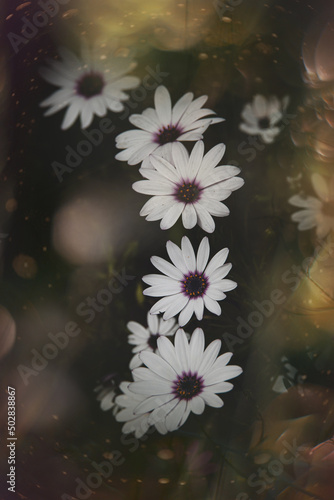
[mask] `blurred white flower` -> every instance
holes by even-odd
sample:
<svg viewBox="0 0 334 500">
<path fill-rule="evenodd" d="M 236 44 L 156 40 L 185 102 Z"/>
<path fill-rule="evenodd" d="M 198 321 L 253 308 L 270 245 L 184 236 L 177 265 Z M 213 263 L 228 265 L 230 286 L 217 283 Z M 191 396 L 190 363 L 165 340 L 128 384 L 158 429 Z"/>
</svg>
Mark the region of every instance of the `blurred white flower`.
<svg viewBox="0 0 334 500">
<path fill-rule="evenodd" d="M 113 373 L 104 377 L 101 382 L 94 390 L 97 394 L 96 400 L 100 402 L 100 408 L 104 411 L 112 410 L 113 415 L 116 415 L 119 410 L 119 408 L 115 401 L 118 391 L 117 393 L 118 384 L 117 380 L 119 375 Z"/>
<path fill-rule="evenodd" d="M 128 322 L 127 327 L 131 332 L 128 338 L 128 343 L 134 346 L 132 350 L 134 354 L 129 366 L 131 370 L 143 364 L 139 356 L 142 351 L 147 350 L 155 353 L 157 349 L 157 341 L 160 336 L 170 336 L 174 335 L 178 327 L 178 326 L 173 318 L 166 321 L 162 318 L 159 318 L 155 315 L 148 313 L 147 316 L 147 321 L 148 327 L 146 328 L 136 322 L 132 321 Z"/>
<path fill-rule="evenodd" d="M 268 144 L 273 142 L 276 136 L 280 133 L 281 129 L 278 125 L 285 113 L 289 102 L 289 96 L 285 96 L 281 101 L 274 95 L 267 99 L 263 96 L 258 94 L 253 97 L 253 101 L 245 106 L 241 114 L 241 116 L 244 121 L 239 126 L 240 130 L 250 135 L 259 135 L 263 141 Z"/>
<path fill-rule="evenodd" d="M 146 397 L 135 393 L 129 390 L 130 382 L 122 382 L 120 385 L 120 390 L 124 393 L 116 397 L 116 403 L 120 409 L 120 410 L 115 417 L 118 422 L 123 422 L 122 431 L 125 434 L 134 433 L 135 437 L 139 439 L 145 434 L 152 425 L 149 421 L 150 412 L 139 413 L 139 414 L 134 413 L 135 408 L 146 399 Z M 165 434 L 167 430 L 165 426 L 164 420 L 154 422 L 155 427 L 161 434 Z M 140 380 L 142 379 L 134 377 L 134 380 Z"/>
<path fill-rule="evenodd" d="M 112 56 L 104 58 L 97 57 L 96 51 L 90 51 L 83 48 L 81 59 L 77 58 L 73 53 L 64 48 L 60 48 L 61 61 L 48 60 L 49 66 L 40 69 L 41 76 L 50 83 L 60 88 L 40 104 L 41 107 L 49 107 L 44 116 L 49 116 L 67 107 L 68 108 L 61 126 L 63 130 L 69 129 L 80 115 L 81 128 L 85 129 L 92 123 L 94 115 L 101 117 L 106 115 L 108 110 L 119 112 L 124 109 L 123 101 L 127 100 L 129 96 L 122 91 L 134 88 L 140 83 L 139 77 L 131 76 L 124 76 L 136 66 L 130 58 Z"/>
<path fill-rule="evenodd" d="M 319 239 L 326 237 L 330 231 L 334 230 L 334 174 L 328 179 L 316 173 L 311 176 L 312 185 L 317 197 L 311 196 L 294 195 L 288 200 L 291 205 L 302 208 L 302 209 L 292 214 L 291 218 L 293 221 L 298 223 L 298 229 L 302 231 L 316 228 L 316 234 Z"/>
</svg>

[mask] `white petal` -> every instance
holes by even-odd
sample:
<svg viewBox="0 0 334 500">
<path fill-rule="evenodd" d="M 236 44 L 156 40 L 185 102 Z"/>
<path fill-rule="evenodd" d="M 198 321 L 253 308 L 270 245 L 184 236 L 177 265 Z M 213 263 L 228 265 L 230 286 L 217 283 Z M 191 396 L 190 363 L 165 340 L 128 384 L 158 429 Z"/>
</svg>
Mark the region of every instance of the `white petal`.
<svg viewBox="0 0 334 500">
<path fill-rule="evenodd" d="M 165 337 L 160 337 L 157 342 L 160 356 L 177 372 L 175 373 L 181 374 L 183 369 L 178 360 L 175 353 L 175 349 L 173 345 L 170 340 Z"/>
<path fill-rule="evenodd" d="M 150 158 L 151 163 L 154 167 L 161 175 L 162 176 L 175 184 L 181 183 L 180 182 L 180 177 L 177 171 L 173 165 L 170 162 L 163 158 L 159 156 L 155 155 L 151 155 Z"/>
<path fill-rule="evenodd" d="M 181 241 L 181 248 L 184 261 L 188 271 L 193 272 L 196 270 L 196 260 L 194 251 L 190 241 L 188 237 L 184 236 Z"/>
<path fill-rule="evenodd" d="M 207 264 L 209 256 L 210 251 L 210 247 L 208 238 L 204 237 L 202 240 L 198 249 L 197 256 L 196 265 L 196 269 L 199 273 L 203 272 Z"/>
<path fill-rule="evenodd" d="M 206 274 L 210 277 L 211 273 L 221 266 L 223 266 L 227 258 L 229 252 L 228 248 L 224 248 L 215 254 L 213 258 L 210 260 L 208 265 L 205 270 Z"/>
<path fill-rule="evenodd" d="M 93 119 L 93 115 L 92 102 L 91 100 L 88 100 L 81 111 L 81 128 L 84 129 L 88 127 L 91 123 Z"/>
<path fill-rule="evenodd" d="M 170 241 L 168 241 L 166 245 L 167 251 L 170 258 L 173 263 L 184 275 L 188 274 L 188 269 L 185 264 L 183 257 L 182 251 L 181 250 L 177 245 Z"/>
<path fill-rule="evenodd" d="M 173 162 L 180 176 L 184 181 L 188 181 L 188 166 L 189 156 L 187 151 L 185 147 L 181 144 L 182 143 L 176 142 L 172 145 L 172 156 Z"/>
<path fill-rule="evenodd" d="M 184 275 L 180 270 L 164 259 L 160 257 L 156 256 L 152 256 L 150 260 L 151 260 L 152 264 L 160 271 L 166 275 L 174 279 L 178 280 L 182 280 L 184 276 Z"/>
<path fill-rule="evenodd" d="M 153 143 L 145 144 L 135 152 L 132 154 L 128 161 L 129 165 L 135 165 L 139 163 L 145 159 L 147 157 L 157 148 L 157 144 L 152 142 Z"/>
<path fill-rule="evenodd" d="M 210 284 L 214 284 L 222 279 L 226 277 L 227 273 L 228 274 L 232 267 L 232 264 L 228 263 L 230 264 L 225 264 L 214 271 L 210 274 Z"/>
<path fill-rule="evenodd" d="M 154 99 L 156 112 L 158 116 L 160 124 L 164 126 L 167 126 L 171 124 L 172 113 L 171 108 L 171 101 L 169 93 L 165 86 L 159 86 L 155 92 Z"/>
<path fill-rule="evenodd" d="M 193 98 L 193 93 L 189 92 L 182 96 L 176 103 L 173 108 L 172 113 L 172 124 L 177 125 L 180 119 L 188 107 L 191 102 Z"/>
<path fill-rule="evenodd" d="M 173 305 L 178 302 L 179 298 L 183 294 L 178 294 L 176 295 L 168 296 L 161 299 L 151 308 L 150 313 L 152 314 L 156 314 L 165 312 L 167 308 L 171 305 Z M 170 319 L 168 318 L 163 318 L 166 319 Z"/>
<path fill-rule="evenodd" d="M 143 351 L 140 356 L 141 359 L 146 366 L 152 371 L 161 377 L 169 381 L 173 381 L 176 377 L 176 373 L 168 363 L 158 355 L 148 351 Z"/>
<path fill-rule="evenodd" d="M 61 126 L 61 130 L 66 130 L 71 127 L 76 120 L 81 110 L 81 105 L 80 100 L 74 100 L 67 110 Z"/>
<path fill-rule="evenodd" d="M 182 370 L 188 372 L 190 368 L 190 350 L 187 338 L 184 331 L 180 328 L 175 335 L 175 353 L 179 364 L 182 368 Z"/>
<path fill-rule="evenodd" d="M 197 221 L 197 215 L 196 211 L 194 207 L 191 203 L 184 204 L 184 208 L 182 214 L 182 218 L 183 226 L 187 229 L 191 229 L 196 225 Z"/>
<path fill-rule="evenodd" d="M 308 209 L 309 208 L 320 209 L 322 205 L 322 201 L 321 203 L 317 198 L 309 196 L 305 198 L 306 197 L 302 197 L 299 195 L 295 195 L 288 199 L 289 203 L 295 206 Z"/>
<path fill-rule="evenodd" d="M 227 279 L 224 279 L 220 281 L 219 284 L 213 286 L 218 288 L 220 288 L 225 291 L 230 291 L 236 288 L 237 287 L 237 283 L 231 280 Z"/>
<path fill-rule="evenodd" d="M 170 196 L 170 201 L 165 203 L 160 206 L 159 206 L 154 209 L 152 209 L 150 213 L 146 216 L 146 220 L 149 221 L 154 221 L 162 219 L 165 216 L 169 209 L 173 207 L 175 203 L 175 201 L 172 196 L 171 198 Z"/>
<path fill-rule="evenodd" d="M 179 324 L 181 327 L 187 324 L 191 318 L 194 312 L 194 299 L 191 299 L 184 308 L 181 312 L 178 319 L 179 323 Z M 196 300 L 201 300 L 200 298 Z"/>
<path fill-rule="evenodd" d="M 190 370 L 193 372 L 197 372 L 199 368 L 202 358 L 204 350 L 205 344 L 205 340 L 203 330 L 200 328 L 196 328 L 193 333 L 191 337 L 190 344 Z"/>
<path fill-rule="evenodd" d="M 216 301 L 212 299 L 209 296 L 205 295 L 204 294 L 203 298 L 205 306 L 210 312 L 219 316 L 221 313 L 221 309 L 217 301 Z"/>
<path fill-rule="evenodd" d="M 147 180 L 141 180 L 143 181 L 138 181 L 133 184 L 132 187 L 135 191 L 142 194 L 153 195 L 172 195 L 174 191 L 173 185 L 171 183 L 163 182 L 159 183 Z"/>
<path fill-rule="evenodd" d="M 184 208 L 184 207 L 183 203 L 175 201 L 175 203 L 169 208 L 167 212 L 163 217 L 160 224 L 161 229 L 164 230 L 168 229 L 174 225 L 180 216 Z"/>
<path fill-rule="evenodd" d="M 160 274 L 150 274 L 146 275 L 142 278 L 144 282 L 150 285 L 164 285 L 168 286 L 176 282 L 174 279 L 167 276 L 164 276 Z"/>
<path fill-rule="evenodd" d="M 189 403 L 191 411 L 196 414 L 199 415 L 203 413 L 205 408 L 205 403 L 201 396 L 197 396 L 190 400 Z"/>
<path fill-rule="evenodd" d="M 136 408 L 136 412 L 137 414 L 144 413 L 151 411 L 160 406 L 170 401 L 175 398 L 175 394 L 165 394 L 167 395 L 152 396 L 144 399 Z"/>
<path fill-rule="evenodd" d="M 169 413 L 166 417 L 166 421 L 165 421 L 167 429 L 167 430 L 172 431 L 176 430 L 180 426 L 180 422 L 185 411 L 186 407 L 186 402 L 182 399 Z"/>
<path fill-rule="evenodd" d="M 129 387 L 132 392 L 140 394 L 149 396 L 162 394 L 166 394 L 170 393 L 171 389 L 171 385 L 169 381 L 155 378 L 152 372 L 152 380 L 149 382 L 145 380 L 145 381 L 132 382 Z"/>
<path fill-rule="evenodd" d="M 224 143 L 222 143 L 217 145 L 210 150 L 205 154 L 203 159 L 202 164 L 201 170 L 205 170 L 209 169 L 218 165 L 224 154 L 226 150 L 226 147 Z"/>
<path fill-rule="evenodd" d="M 233 384 L 232 384 L 228 382 L 219 382 L 221 383 L 214 384 L 207 387 L 206 386 L 206 390 L 215 393 L 223 393 L 231 391 L 233 388 Z"/>
<path fill-rule="evenodd" d="M 155 123 L 154 123 L 146 117 L 139 114 L 134 114 L 129 117 L 129 122 L 136 126 L 137 127 L 144 130 L 145 131 L 153 133 L 157 133 L 158 131 L 156 127 Z"/>
<path fill-rule="evenodd" d="M 253 101 L 253 108 L 257 117 L 260 118 L 265 117 L 267 114 L 267 109 L 268 105 L 267 101 L 264 97 L 264 96 L 258 94 L 254 96 Z"/>
<path fill-rule="evenodd" d="M 204 152 L 204 145 L 203 141 L 198 141 L 193 148 L 189 159 L 189 172 L 193 177 L 195 179 L 201 166 Z"/>
<path fill-rule="evenodd" d="M 194 311 L 197 318 L 200 322 L 203 318 L 204 306 L 204 302 L 202 298 L 198 298 L 196 299 L 192 299 L 194 303 Z"/>
<path fill-rule="evenodd" d="M 207 289 L 205 293 L 207 294 L 207 296 L 214 300 L 222 300 L 226 298 L 226 295 L 221 289 L 210 284 Z"/>
<path fill-rule="evenodd" d="M 154 334 L 158 333 L 159 325 L 159 321 L 156 315 L 153 315 L 149 313 L 147 315 L 147 320 L 149 329 L 152 334 Z"/>
<path fill-rule="evenodd" d="M 143 294 L 148 296 L 155 297 L 172 296 L 180 292 L 180 286 L 179 282 L 174 282 L 172 283 L 166 283 L 159 285 L 154 285 L 148 288 L 143 291 Z"/>
<path fill-rule="evenodd" d="M 230 366 L 226 366 L 223 368 L 214 369 L 213 366 L 210 372 L 205 375 L 205 385 L 208 386 L 222 382 L 236 377 L 240 375 L 243 370 L 238 366 Z"/>
<path fill-rule="evenodd" d="M 216 360 L 218 356 L 221 346 L 221 341 L 217 339 L 212 342 L 209 345 L 205 350 L 202 359 L 198 372 L 199 375 L 204 375 L 209 371 Z"/>
<path fill-rule="evenodd" d="M 205 231 L 212 234 L 215 229 L 215 224 L 213 218 L 199 200 L 196 204 L 195 209 L 197 213 L 198 223 L 201 228 Z"/>
<path fill-rule="evenodd" d="M 167 307 L 164 315 L 164 319 L 166 320 L 176 315 L 187 305 L 189 301 L 189 297 L 183 294 L 183 293 L 178 295 L 175 299 L 173 303 L 172 303 Z"/>
<path fill-rule="evenodd" d="M 224 403 L 223 402 L 220 397 L 213 393 L 209 391 L 205 391 L 201 393 L 201 396 L 204 400 L 206 404 L 212 407 L 218 408 L 223 406 Z"/>
</svg>

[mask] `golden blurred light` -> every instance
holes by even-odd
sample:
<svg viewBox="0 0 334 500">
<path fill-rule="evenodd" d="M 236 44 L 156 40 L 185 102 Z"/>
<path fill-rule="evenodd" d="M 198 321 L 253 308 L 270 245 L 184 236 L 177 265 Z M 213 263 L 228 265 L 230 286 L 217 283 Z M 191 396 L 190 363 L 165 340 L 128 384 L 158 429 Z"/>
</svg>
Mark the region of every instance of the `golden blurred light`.
<svg viewBox="0 0 334 500">
<path fill-rule="evenodd" d="M 31 2 L 29 1 L 27 2 L 25 2 L 17 6 L 15 10 L 18 11 L 19 11 L 29 6 L 30 4 L 31 6 Z"/>
<path fill-rule="evenodd" d="M 117 245 L 119 241 L 120 232 L 122 225 L 122 214 L 120 210 L 112 200 L 113 197 L 111 192 L 107 192 L 101 188 L 101 190 L 97 189 L 88 191 L 75 196 L 67 203 L 62 206 L 55 215 L 53 223 L 53 243 L 55 248 L 65 259 L 74 264 L 91 264 L 106 261 L 110 256 L 112 247 Z M 126 225 L 124 224 L 123 230 L 126 235 L 127 232 Z"/>
<path fill-rule="evenodd" d="M 211 40 L 210 45 L 220 46 L 232 43 L 242 43 L 250 34 L 256 31 L 255 27 L 260 17 L 260 9 L 254 9 L 258 0 L 249 0 L 231 9 L 233 12 L 227 16 L 222 14 L 226 11 L 218 2 L 209 2 L 205 0 L 193 0 L 177 3 L 173 0 L 144 0 L 140 2 L 136 0 L 124 0 L 120 3 L 97 0 L 94 5 L 96 12 L 96 25 L 99 34 L 107 39 L 120 38 L 125 45 L 127 40 L 131 40 L 136 45 L 144 40 L 160 50 L 172 50 L 176 51 L 188 49 L 195 46 L 202 40 Z M 88 19 L 90 15 L 89 9 L 85 10 L 84 5 L 80 12 L 84 20 Z"/>
<path fill-rule="evenodd" d="M 15 271 L 18 276 L 24 279 L 32 279 L 36 276 L 38 269 L 37 263 L 33 257 L 24 254 L 20 254 L 15 257 L 12 264 Z"/>
<path fill-rule="evenodd" d="M 13 198 L 9 198 L 11 199 L 8 199 L 5 205 L 5 207 L 6 211 L 10 213 L 15 211 L 17 209 L 18 203 L 17 205 L 17 200 Z"/>
<path fill-rule="evenodd" d="M 161 478 L 157 481 L 161 484 L 168 484 L 170 481 L 170 479 L 166 478 Z"/>
<path fill-rule="evenodd" d="M 0 359 L 4 357 L 12 348 L 15 342 L 16 336 L 16 325 L 14 319 L 6 308 L 0 305 Z"/>
<path fill-rule="evenodd" d="M 158 457 L 164 460 L 169 460 L 174 458 L 174 452 L 170 449 L 162 449 L 157 453 Z"/>
<path fill-rule="evenodd" d="M 318 42 L 316 46 L 315 55 L 315 65 L 317 74 L 320 80 L 325 81 L 330 81 L 334 79 L 334 65 L 333 54 L 334 38 L 333 23 L 329 22 L 324 28 L 322 32 Z"/>
<path fill-rule="evenodd" d="M 62 14 L 62 18 L 67 19 L 71 18 L 76 15 L 77 15 L 79 11 L 77 10 L 79 9 L 70 9 L 68 10 Z"/>
<path fill-rule="evenodd" d="M 289 300 L 289 309 L 293 311 L 297 314 L 301 314 L 304 320 L 307 320 L 318 329 L 321 328 L 333 335 L 334 331 L 334 243 L 333 239 L 328 238 L 323 247 L 318 247 L 309 261 L 312 261 L 306 274 L 299 287 L 294 293 Z"/>
</svg>

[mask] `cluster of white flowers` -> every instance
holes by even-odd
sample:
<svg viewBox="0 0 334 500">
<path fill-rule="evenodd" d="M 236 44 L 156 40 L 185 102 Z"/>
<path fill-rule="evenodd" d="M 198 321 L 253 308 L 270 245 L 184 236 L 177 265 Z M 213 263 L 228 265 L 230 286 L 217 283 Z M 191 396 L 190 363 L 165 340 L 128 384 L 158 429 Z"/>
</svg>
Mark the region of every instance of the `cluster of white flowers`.
<svg viewBox="0 0 334 500">
<path fill-rule="evenodd" d="M 150 286 L 143 291 L 144 295 L 160 298 L 147 314 L 147 328 L 132 320 L 127 325 L 130 333 L 128 341 L 133 347 L 133 357 L 130 364 L 134 381 L 117 384 L 114 374 L 107 377 L 96 389 L 102 410 L 112 409 L 117 421 L 124 422 L 122 430 L 126 433 L 133 432 L 139 438 L 153 425 L 161 434 L 178 429 L 187 419 L 190 413 L 201 414 L 206 406 L 221 407 L 224 403 L 217 394 L 230 391 L 233 385 L 226 381 L 239 375 L 243 370 L 237 366 L 227 366 L 233 353 L 219 355 L 221 340 L 214 340 L 206 349 L 203 329 L 197 328 L 191 336 L 180 328 L 187 324 L 195 313 L 197 320 L 202 320 L 205 308 L 216 316 L 221 314 L 220 301 L 226 298 L 226 293 L 238 285 L 227 277 L 232 265 L 226 262 L 229 250 L 224 247 L 209 260 L 210 248 L 208 237 L 202 239 L 196 254 L 188 237 L 183 236 L 180 247 L 168 240 L 166 247 L 170 262 L 156 255 L 151 258 L 152 263 L 161 274 L 145 275 L 142 280 Z M 116 158 L 134 165 L 141 163 L 139 172 L 144 179 L 133 183 L 133 190 L 150 197 L 139 213 L 149 221 L 161 220 L 160 227 L 164 230 L 171 228 L 181 216 L 184 229 L 192 229 L 196 224 L 207 233 L 213 233 L 215 229 L 214 217 L 229 216 L 229 210 L 223 202 L 245 183 L 238 175 L 241 170 L 234 166 L 220 164 L 226 149 L 222 143 L 205 152 L 203 134 L 209 126 L 224 121 L 211 110 L 203 107 L 208 96 L 202 96 L 195 99 L 192 93 L 185 93 L 173 107 L 168 89 L 159 85 L 154 94 L 154 108 L 148 108 L 141 113 L 131 115 L 129 121 L 138 129 L 122 132 L 116 139 L 116 148 L 121 149 Z M 97 58 L 85 48 L 80 59 L 66 49 L 60 49 L 61 60 L 49 61 L 49 68 L 42 68 L 41 74 L 49 82 L 61 88 L 42 102 L 40 106 L 49 108 L 45 115 L 51 115 L 68 107 L 61 126 L 63 130 L 70 128 L 80 115 L 82 129 L 90 125 L 95 115 L 102 117 L 110 110 L 116 112 L 122 111 L 128 95 L 123 91 L 139 85 L 139 78 L 125 75 L 136 66 L 128 57 Z M 182 143 L 187 141 L 196 141 L 190 153 Z M 174 344 L 167 338 L 175 335 Z M 174 318 L 178 314 L 178 324 Z"/>
<path fill-rule="evenodd" d="M 238 285 L 233 281 L 225 278 L 232 267 L 226 261 L 229 252 L 227 248 L 220 250 L 209 261 L 210 249 L 208 237 L 202 239 L 196 254 L 189 238 L 183 235 L 180 247 L 171 241 L 165 244 L 170 262 L 158 256 L 151 257 L 151 262 L 161 274 L 150 274 L 143 277 L 143 281 L 150 286 L 142 292 L 147 296 L 160 298 L 151 308 L 147 316 L 147 328 L 133 321 L 128 322 L 129 343 L 134 345 L 130 366 L 134 382 L 124 382 L 120 387 L 123 394 L 115 398 L 115 404 L 124 409 L 116 414 L 116 420 L 124 422 L 123 433 L 134 432 L 136 437 L 140 437 L 153 425 L 161 434 L 178 429 L 187 419 L 190 413 L 201 414 L 206 406 L 221 407 L 223 402 L 217 394 L 230 391 L 233 385 L 226 381 L 237 376 L 243 371 L 237 366 L 227 366 L 233 353 L 228 353 L 218 356 L 221 345 L 220 340 L 215 340 L 205 350 L 205 337 L 202 329 L 197 328 L 191 336 L 182 329 L 195 314 L 197 320 L 202 320 L 205 308 L 213 314 L 220 315 L 221 309 L 218 301 L 225 299 L 227 293 Z M 219 144 L 205 153 L 203 134 L 210 125 L 221 122 L 222 118 L 212 117 L 214 111 L 203 108 L 207 95 L 194 99 L 193 93 L 185 93 L 173 107 L 168 89 L 159 85 L 154 94 L 155 108 L 148 108 L 141 113 L 133 115 L 128 119 L 138 129 L 124 132 L 116 137 L 116 147 L 123 150 L 115 157 L 132 165 L 141 164 L 139 172 L 144 179 L 133 183 L 133 189 L 137 192 L 151 197 L 144 205 L 140 213 L 148 221 L 160 221 L 161 230 L 166 230 L 172 227 L 181 216 L 184 229 L 192 229 L 196 224 L 207 233 L 213 233 L 215 229 L 214 217 L 223 217 L 229 215 L 229 209 L 222 202 L 245 183 L 238 175 L 241 170 L 233 165 L 220 165 L 226 149 L 224 144 Z M 190 153 L 181 142 L 196 141 Z M 174 337 L 174 345 L 168 337 Z M 178 315 L 178 322 L 173 318 Z"/>
</svg>

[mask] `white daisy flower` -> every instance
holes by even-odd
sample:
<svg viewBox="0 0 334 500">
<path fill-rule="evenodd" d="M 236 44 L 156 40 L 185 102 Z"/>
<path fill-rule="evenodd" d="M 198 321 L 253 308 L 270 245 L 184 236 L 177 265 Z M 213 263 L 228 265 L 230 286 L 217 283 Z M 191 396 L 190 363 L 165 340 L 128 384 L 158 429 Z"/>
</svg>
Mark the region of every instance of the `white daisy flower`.
<svg viewBox="0 0 334 500">
<path fill-rule="evenodd" d="M 183 224 L 186 229 L 192 229 L 197 223 L 205 231 L 212 233 L 216 227 L 212 215 L 222 217 L 229 215 L 229 209 L 221 201 L 229 197 L 232 191 L 240 188 L 244 183 L 243 179 L 236 177 L 240 172 L 239 168 L 229 165 L 217 166 L 225 153 L 226 146 L 220 143 L 204 155 L 204 145 L 203 141 L 197 141 L 190 155 L 181 143 L 173 143 L 172 148 L 172 158 L 170 162 L 159 156 L 149 156 L 155 170 L 141 168 L 140 173 L 147 179 L 133 183 L 133 189 L 140 193 L 152 196 L 143 207 L 140 213 L 141 216 L 146 216 L 146 220 L 153 221 L 161 219 L 160 228 L 166 230 L 173 226 L 181 214 Z"/>
<path fill-rule="evenodd" d="M 123 101 L 127 100 L 129 96 L 122 91 L 134 88 L 141 82 L 138 77 L 125 75 L 137 65 L 130 58 L 112 56 L 104 58 L 98 57 L 92 52 L 82 49 L 82 59 L 78 58 L 71 52 L 64 48 L 60 48 L 61 61 L 48 60 L 49 67 L 41 68 L 40 72 L 43 78 L 50 83 L 61 88 L 39 105 L 43 107 L 49 107 L 44 116 L 50 116 L 66 107 L 68 108 L 61 126 L 63 130 L 69 129 L 80 115 L 81 128 L 85 129 L 92 123 L 94 115 L 101 117 L 106 115 L 108 110 L 119 112 L 124 109 Z"/>
<path fill-rule="evenodd" d="M 198 320 L 203 319 L 204 306 L 211 312 L 217 315 L 221 315 L 221 309 L 217 301 L 227 298 L 224 292 L 232 290 L 237 286 L 235 282 L 225 278 L 233 265 L 225 263 L 229 250 L 225 248 L 219 251 L 208 263 L 210 248 L 208 238 L 204 237 L 200 244 L 196 258 L 193 248 L 189 239 L 185 235 L 181 241 L 181 249 L 169 240 L 166 246 L 168 254 L 174 265 L 159 257 L 153 256 L 150 262 L 165 275 L 153 274 L 144 276 L 143 281 L 151 286 L 143 291 L 144 295 L 156 297 L 163 297 L 150 310 L 151 314 L 164 313 L 163 318 L 167 320 L 180 313 L 178 320 L 180 326 L 184 326 L 190 319 L 194 312 Z"/>
<path fill-rule="evenodd" d="M 141 366 L 133 371 L 135 376 L 142 378 L 128 385 L 131 391 L 146 398 L 133 410 L 136 415 L 145 412 L 152 412 L 148 417 L 148 423 L 156 425 L 161 422 L 165 424 L 167 431 L 174 431 L 183 425 L 191 412 L 202 415 L 206 404 L 216 408 L 223 406 L 223 400 L 216 394 L 230 391 L 234 386 L 226 381 L 242 374 L 242 369 L 238 366 L 226 366 L 233 354 L 228 352 L 217 357 L 221 347 L 221 340 L 214 340 L 204 351 L 205 343 L 205 337 L 202 329 L 198 328 L 193 332 L 189 344 L 183 330 L 179 329 L 175 336 L 175 346 L 165 336 L 158 339 L 159 355 L 147 351 L 141 352 L 141 357 L 147 368 Z"/>
<path fill-rule="evenodd" d="M 149 421 L 150 412 L 146 412 L 138 414 L 134 414 L 134 409 L 146 399 L 146 397 L 135 393 L 129 390 L 130 382 L 122 382 L 119 387 L 124 394 L 117 396 L 116 403 L 120 409 L 120 410 L 115 417 L 118 422 L 125 422 L 122 428 L 122 432 L 125 434 L 134 433 L 135 437 L 139 439 L 148 431 L 152 424 Z M 167 431 L 163 420 L 155 423 L 156 428 L 161 434 L 165 434 Z M 135 380 L 142 380 L 139 378 L 135 378 Z"/>
<path fill-rule="evenodd" d="M 298 222 L 298 229 L 302 231 L 311 229 L 315 227 L 317 237 L 321 239 L 327 236 L 329 232 L 334 230 L 334 176 L 333 174 L 329 180 L 316 173 L 311 175 L 311 181 L 317 197 L 311 196 L 304 197 L 300 195 L 294 195 L 288 200 L 290 204 L 302 208 L 302 210 L 295 212 L 291 217 L 294 222 Z"/>
<path fill-rule="evenodd" d="M 178 327 L 174 319 L 170 319 L 167 321 L 161 318 L 160 319 L 155 315 L 148 313 L 147 318 L 148 327 L 146 328 L 136 322 L 132 321 L 128 322 L 127 327 L 131 332 L 128 338 L 129 344 L 136 346 L 131 350 L 135 354 L 131 361 L 129 366 L 131 370 L 143 364 L 138 354 L 142 351 L 145 350 L 156 352 L 157 348 L 157 341 L 159 337 L 163 335 L 170 336 L 174 335 Z"/>
<path fill-rule="evenodd" d="M 118 375 L 113 373 L 106 376 L 102 379 L 100 384 L 93 391 L 98 393 L 96 398 L 100 403 L 100 407 L 103 411 L 107 411 L 111 409 L 114 416 L 119 410 L 119 408 L 115 401 L 117 394 L 117 389 L 118 385 L 117 381 Z"/>
<path fill-rule="evenodd" d="M 273 96 L 268 99 L 261 95 L 254 95 L 252 103 L 247 103 L 241 114 L 244 122 L 239 125 L 240 130 L 250 135 L 259 135 L 263 141 L 268 144 L 273 142 L 276 136 L 280 133 L 281 129 L 278 125 L 285 113 L 289 102 L 289 96 L 285 96 L 281 101 L 275 96 Z"/>
<path fill-rule="evenodd" d="M 225 120 L 221 118 L 203 118 L 214 113 L 211 109 L 202 108 L 209 96 L 201 96 L 193 101 L 193 93 L 187 93 L 178 100 L 176 104 L 172 107 L 170 95 L 167 89 L 163 86 L 159 86 L 156 90 L 154 95 L 155 109 L 149 108 L 139 114 L 134 114 L 129 117 L 129 121 L 141 130 L 132 130 L 124 132 L 116 137 L 116 147 L 124 150 L 116 155 L 116 159 L 128 162 L 129 165 L 135 165 L 143 161 L 142 168 L 151 168 L 149 155 L 155 152 L 169 160 L 171 149 L 171 144 L 176 141 L 196 141 L 202 139 L 202 135 L 210 125 Z"/>
</svg>

